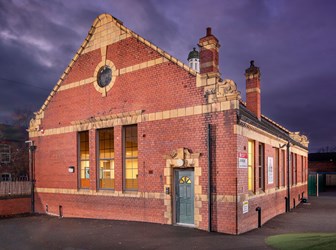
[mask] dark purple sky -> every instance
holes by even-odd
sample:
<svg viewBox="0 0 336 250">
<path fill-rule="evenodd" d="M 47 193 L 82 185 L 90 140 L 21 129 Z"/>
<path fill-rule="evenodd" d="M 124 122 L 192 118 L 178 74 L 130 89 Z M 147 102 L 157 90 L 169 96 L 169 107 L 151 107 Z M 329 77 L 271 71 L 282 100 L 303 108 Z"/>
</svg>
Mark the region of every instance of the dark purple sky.
<svg viewBox="0 0 336 250">
<path fill-rule="evenodd" d="M 332 0 L 230 0 L 206 1 L 202 0 L 176 1 L 125 0 L 121 1 L 63 0 L 44 1 L 40 0 L 0 0 L 0 122 L 9 122 L 11 112 L 16 109 L 29 109 L 37 111 L 41 106 L 60 76 L 83 41 L 95 18 L 102 13 L 109 13 L 123 21 L 124 25 L 186 63 L 187 54 L 197 43 L 200 37 L 204 36 L 206 27 L 210 26 L 220 42 L 220 68 L 223 79 L 228 78 L 235 81 L 245 101 L 245 86 L 244 71 L 248 66 L 251 59 L 255 60 L 255 64 L 260 67 L 262 75 L 262 113 L 292 131 L 301 131 L 310 138 L 310 151 L 314 152 L 323 147 L 336 145 L 336 13 L 336 1 Z"/>
</svg>

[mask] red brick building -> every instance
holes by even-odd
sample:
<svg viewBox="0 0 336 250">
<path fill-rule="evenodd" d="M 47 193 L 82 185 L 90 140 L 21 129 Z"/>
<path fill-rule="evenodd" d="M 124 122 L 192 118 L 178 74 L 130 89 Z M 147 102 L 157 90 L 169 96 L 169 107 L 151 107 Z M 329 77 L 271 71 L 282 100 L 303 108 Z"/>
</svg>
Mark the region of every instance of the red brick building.
<svg viewBox="0 0 336 250">
<path fill-rule="evenodd" d="M 336 189 L 336 152 L 325 152 L 323 153 L 310 153 L 308 157 L 308 171 L 309 169 L 308 178 L 308 193 L 313 196 L 317 195 L 324 193 L 329 193 L 327 194 L 335 193 Z"/>
<path fill-rule="evenodd" d="M 289 143 L 292 160 L 289 167 L 291 177 L 290 182 L 291 207 L 298 203 L 307 190 L 307 138 L 297 133 L 292 133 L 261 114 L 260 97 L 260 69 L 252 64 L 246 71 L 247 103 L 243 103 L 233 80 L 221 80 L 219 69 L 219 42 L 208 27 L 206 36 L 199 40 L 200 74 L 191 68 L 127 28 L 120 21 L 104 13 L 95 20 L 85 40 L 47 99 L 32 121 L 29 130 L 30 138 L 37 147 L 35 154 L 35 206 L 37 212 L 57 215 L 61 212 L 64 217 L 83 217 L 141 221 L 192 226 L 201 229 L 236 234 L 248 231 L 258 226 L 257 207 L 261 208 L 262 223 L 285 211 L 285 198 L 288 190 L 285 175 L 288 168 L 286 161 L 286 147 L 280 147 Z"/>
<path fill-rule="evenodd" d="M 22 127 L 5 124 L 0 124 L 0 181 L 8 181 L 27 180 L 29 171 L 28 166 L 28 152 L 27 145 L 24 143 L 28 136 L 26 129 Z"/>
</svg>

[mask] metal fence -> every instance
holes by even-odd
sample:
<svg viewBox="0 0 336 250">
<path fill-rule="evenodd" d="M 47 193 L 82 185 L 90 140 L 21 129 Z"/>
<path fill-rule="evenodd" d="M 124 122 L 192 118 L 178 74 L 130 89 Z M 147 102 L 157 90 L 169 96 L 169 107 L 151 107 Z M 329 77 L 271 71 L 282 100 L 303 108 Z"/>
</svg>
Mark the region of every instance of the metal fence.
<svg viewBox="0 0 336 250">
<path fill-rule="evenodd" d="M 30 195 L 31 193 L 31 182 L 29 181 L 0 181 L 0 197 L 11 196 Z"/>
</svg>

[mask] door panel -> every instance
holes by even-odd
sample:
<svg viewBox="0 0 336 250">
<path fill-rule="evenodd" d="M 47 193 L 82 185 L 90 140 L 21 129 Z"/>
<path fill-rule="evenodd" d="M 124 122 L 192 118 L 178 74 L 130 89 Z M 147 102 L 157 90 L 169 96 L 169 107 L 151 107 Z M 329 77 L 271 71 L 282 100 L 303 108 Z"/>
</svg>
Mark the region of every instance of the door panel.
<svg viewBox="0 0 336 250">
<path fill-rule="evenodd" d="M 190 170 L 175 170 L 175 187 L 176 193 L 175 191 L 176 209 L 176 223 L 190 224 L 194 224 L 194 172 Z"/>
</svg>

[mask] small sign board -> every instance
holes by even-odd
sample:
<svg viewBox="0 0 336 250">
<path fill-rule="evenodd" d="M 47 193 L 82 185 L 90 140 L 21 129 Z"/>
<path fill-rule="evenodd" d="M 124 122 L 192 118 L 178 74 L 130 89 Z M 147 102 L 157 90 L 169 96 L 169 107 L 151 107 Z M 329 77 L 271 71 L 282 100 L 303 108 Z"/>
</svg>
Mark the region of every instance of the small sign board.
<svg viewBox="0 0 336 250">
<path fill-rule="evenodd" d="M 248 201 L 244 201 L 243 204 L 243 214 L 247 213 L 248 211 Z"/>
<path fill-rule="evenodd" d="M 242 152 L 238 153 L 238 167 L 241 168 L 247 168 L 248 166 L 248 157 L 247 153 L 240 153 Z"/>
</svg>

